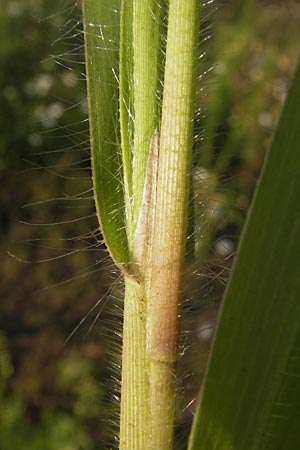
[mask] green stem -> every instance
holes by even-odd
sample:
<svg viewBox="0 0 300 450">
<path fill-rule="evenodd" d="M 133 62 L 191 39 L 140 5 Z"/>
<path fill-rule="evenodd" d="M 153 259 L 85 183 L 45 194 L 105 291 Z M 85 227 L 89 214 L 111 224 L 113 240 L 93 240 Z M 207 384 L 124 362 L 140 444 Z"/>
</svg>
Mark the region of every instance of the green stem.
<svg viewBox="0 0 300 450">
<path fill-rule="evenodd" d="M 125 193 L 126 215 L 126 224 L 129 253 L 129 267 L 135 267 L 135 272 L 140 272 L 141 261 L 136 259 L 137 247 L 142 247 L 141 238 L 136 238 L 140 214 L 146 212 L 143 203 L 147 165 L 152 139 L 159 122 L 157 95 L 159 83 L 160 36 L 159 29 L 159 3 L 155 0 L 123 0 L 122 5 L 121 30 L 120 77 L 120 115 Z M 122 375 L 120 441 L 120 450 L 147 450 L 149 437 L 148 380 L 148 371 L 146 349 L 146 309 L 144 284 L 129 275 L 125 277 L 124 323 L 123 330 Z M 141 230 L 141 235 L 146 237 L 145 230 Z"/>
<path fill-rule="evenodd" d="M 159 69 L 159 9 L 157 0 L 133 0 L 133 36 L 134 58 L 134 135 L 133 158 L 132 171 L 133 169 L 133 190 L 134 194 L 133 203 L 133 216 L 134 226 L 136 226 L 141 206 L 145 180 L 147 163 L 150 145 L 155 129 L 158 125 L 158 103 L 156 98 L 159 81 L 158 77 Z"/>
<path fill-rule="evenodd" d="M 190 183 L 192 145 L 192 126 L 194 114 L 196 55 L 198 30 L 199 4 L 198 0 L 170 0 L 165 73 L 159 153 L 159 159 L 154 224 L 146 273 L 147 293 L 147 347 L 149 362 L 149 391 L 151 418 L 151 450 L 168 450 L 172 448 L 174 409 L 174 373 L 178 350 L 178 336 L 182 277 L 185 249 L 188 203 Z"/>
<path fill-rule="evenodd" d="M 171 450 L 173 443 L 173 432 L 175 397 L 174 374 L 178 350 L 178 337 L 182 274 L 184 261 L 190 181 L 195 88 L 196 51 L 198 31 L 199 0 L 170 0 L 162 111 L 158 112 L 157 97 L 159 71 L 159 35 L 158 0 L 133 0 L 131 7 L 124 0 L 123 9 L 126 13 L 128 22 L 131 16 L 132 31 L 126 32 L 133 37 L 132 51 L 126 47 L 127 55 L 133 60 L 133 70 L 127 67 L 127 74 L 120 75 L 124 82 L 124 93 L 121 89 L 121 103 L 127 94 L 134 112 L 134 124 L 132 150 L 132 185 L 131 215 L 127 215 L 133 235 L 127 236 L 131 260 L 131 275 L 126 276 L 123 339 L 120 445 L 120 450 Z M 157 130 L 161 115 L 160 137 Z M 127 122 L 131 124 L 129 114 L 123 111 L 127 117 Z M 128 82 L 131 78 L 133 85 L 130 90 Z M 123 58 L 122 68 L 126 69 L 126 63 Z"/>
<path fill-rule="evenodd" d="M 170 450 L 172 446 L 174 409 L 174 374 L 178 343 L 178 320 L 181 291 L 181 278 L 184 260 L 190 179 L 195 80 L 196 49 L 200 0 L 83 0 L 92 149 L 93 180 L 98 214 L 104 238 L 116 263 L 123 271 L 125 278 L 120 443 L 120 450 Z M 119 131 L 115 122 L 119 92 L 120 126 L 123 171 L 119 169 L 120 157 L 118 145 Z M 169 9 L 167 45 L 164 59 L 164 46 L 167 5 Z M 161 95 L 161 84 L 165 87 Z"/>
<path fill-rule="evenodd" d="M 148 439 L 148 426 L 147 383 L 147 365 L 145 349 L 146 345 L 145 319 L 146 309 L 143 290 L 140 284 L 130 277 L 126 277 L 125 284 L 124 322 L 123 329 L 122 373 L 121 413 L 120 434 L 120 450 L 146 450 Z"/>
<path fill-rule="evenodd" d="M 130 254 L 128 258 L 132 259 L 134 236 L 142 201 L 148 156 L 151 140 L 159 121 L 157 93 L 159 89 L 159 79 L 160 61 L 162 54 L 159 47 L 160 41 L 160 12 L 159 3 L 155 0 L 123 0 L 121 13 L 120 72 L 120 117 L 123 163 L 124 171 L 124 185 L 127 223 L 126 227 Z"/>
</svg>

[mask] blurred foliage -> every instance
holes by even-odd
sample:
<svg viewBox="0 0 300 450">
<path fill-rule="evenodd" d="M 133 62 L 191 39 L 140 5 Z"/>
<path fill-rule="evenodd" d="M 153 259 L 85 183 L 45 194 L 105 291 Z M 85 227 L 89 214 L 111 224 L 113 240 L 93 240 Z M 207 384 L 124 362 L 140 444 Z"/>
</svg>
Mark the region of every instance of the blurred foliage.
<svg viewBox="0 0 300 450">
<path fill-rule="evenodd" d="M 99 325 L 92 329 L 87 340 L 82 339 L 83 333 L 81 329 L 67 345 L 63 342 L 103 294 L 109 283 L 103 269 L 99 272 L 99 260 L 103 259 L 99 237 L 93 230 L 97 227 L 90 190 L 89 154 L 86 116 L 87 112 L 85 89 L 82 40 L 79 9 L 63 1 L 15 0 L 1 3 L 0 16 L 1 99 L 0 116 L 0 173 L 2 189 L 0 193 L 1 209 L 0 217 L 3 258 L 0 293 L 1 299 L 0 329 L 8 344 L 2 348 L 1 356 L 6 373 L 1 393 L 0 448 L 57 449 L 93 449 L 103 441 L 103 427 L 99 422 L 105 415 L 103 401 L 105 394 L 103 386 L 105 373 L 103 340 L 99 335 Z M 84 280 L 90 271 L 89 283 L 85 285 Z M 95 315 L 86 323 L 88 328 Z"/>
<path fill-rule="evenodd" d="M 42 448 L 48 450 L 66 450 L 93 449 L 91 439 L 81 426 L 81 415 L 75 414 L 71 416 L 69 413 L 57 410 L 57 408 L 49 408 L 43 412 L 37 427 L 34 427 L 30 421 L 26 418 L 26 407 L 20 396 L 15 394 L 7 395 L 6 384 L 13 371 L 7 350 L 7 346 L 4 337 L 0 335 L 0 368 L 1 384 L 0 399 L 1 403 L 0 422 L 0 448 L 7 450 L 18 448 L 23 448 L 27 450 L 39 450 Z M 69 380 L 67 391 L 74 387 L 74 378 Z M 82 377 L 80 376 L 75 382 L 81 381 Z M 85 389 L 80 395 L 88 393 Z"/>
<path fill-rule="evenodd" d="M 216 242 L 224 233 L 235 241 L 240 232 L 270 140 L 276 127 L 277 118 L 284 101 L 289 83 L 298 55 L 300 43 L 300 5 L 294 1 L 270 1 L 248 0 L 244 2 L 231 1 L 220 7 L 213 17 L 218 25 L 205 31 L 207 39 L 212 36 L 204 46 L 208 48 L 207 67 L 215 69 L 203 78 L 207 85 L 204 89 L 204 95 L 199 96 L 199 106 L 204 112 L 200 126 L 203 139 L 200 143 L 199 165 L 202 170 L 201 182 L 204 176 L 208 184 L 203 188 L 210 191 L 213 183 L 213 193 L 207 196 L 206 214 L 203 223 L 208 221 Z M 203 88 L 203 79 L 199 86 Z M 199 196 L 203 198 L 203 190 Z M 285 29 L 284 33 L 278 31 Z"/>
<path fill-rule="evenodd" d="M 0 216 L 2 259 L 0 295 L 0 381 L 0 449 L 7 450 L 14 448 L 57 450 L 93 450 L 106 441 L 107 431 L 103 425 L 107 407 L 105 356 L 107 348 L 103 327 L 108 314 L 104 312 L 98 321 L 97 315 L 105 300 L 100 304 L 65 346 L 65 340 L 111 285 L 110 271 L 95 218 L 91 187 L 81 24 L 79 7 L 62 0 L 0 0 L 0 101 L 0 171 L 1 185 L 6 187 L 0 191 Z M 199 95 L 198 104 L 204 112 L 198 126 L 203 139 L 198 164 L 206 181 L 206 202 L 196 214 L 203 232 L 205 223 L 209 232 L 208 261 L 202 271 L 207 274 L 196 288 L 188 308 L 198 310 L 192 317 L 195 341 L 187 355 L 192 355 L 191 362 L 180 364 L 182 373 L 200 370 L 193 367 L 196 351 L 206 360 L 211 334 L 206 331 L 213 326 L 217 306 L 256 181 L 286 93 L 300 43 L 300 6 L 298 1 L 233 1 L 223 3 L 207 20 L 206 36 L 213 35 L 204 45 L 208 50 L 206 67 L 216 66 L 200 81 L 204 94 Z M 196 393 L 192 375 L 186 384 L 186 404 Z M 199 295 L 206 300 L 199 310 Z M 190 417 L 191 406 L 181 415 Z M 208 278 L 215 281 L 207 287 Z M 191 330 L 190 318 L 186 328 Z"/>
</svg>

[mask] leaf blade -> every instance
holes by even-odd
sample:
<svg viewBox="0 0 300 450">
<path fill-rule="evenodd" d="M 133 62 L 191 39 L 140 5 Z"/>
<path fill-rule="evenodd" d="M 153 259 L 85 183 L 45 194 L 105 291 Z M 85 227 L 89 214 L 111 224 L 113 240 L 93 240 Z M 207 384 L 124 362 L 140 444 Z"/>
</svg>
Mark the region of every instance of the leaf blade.
<svg viewBox="0 0 300 450">
<path fill-rule="evenodd" d="M 122 162 L 119 148 L 118 112 L 119 31 L 120 27 L 120 0 L 84 0 L 83 8 L 84 16 L 84 26 L 86 49 L 86 65 L 87 77 L 92 155 L 92 163 L 94 191 L 97 213 L 103 236 L 112 257 L 118 265 L 128 262 L 127 236 L 126 234 L 124 213 L 125 211 L 123 185 Z"/>
<path fill-rule="evenodd" d="M 300 66 L 299 64 L 261 177 L 247 222 L 238 255 L 227 290 L 199 407 L 194 424 L 189 446 L 189 450 L 231 450 L 235 449 L 244 450 L 291 450 L 300 446 L 299 422 L 300 418 L 300 360 L 299 356 L 300 340 L 300 273 L 300 209 L 299 204 L 300 182 Z"/>
</svg>

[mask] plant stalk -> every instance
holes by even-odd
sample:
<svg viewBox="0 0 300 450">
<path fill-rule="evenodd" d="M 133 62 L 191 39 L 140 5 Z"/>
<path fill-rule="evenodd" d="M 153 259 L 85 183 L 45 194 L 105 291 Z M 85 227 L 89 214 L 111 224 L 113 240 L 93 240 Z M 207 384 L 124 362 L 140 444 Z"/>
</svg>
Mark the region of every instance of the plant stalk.
<svg viewBox="0 0 300 450">
<path fill-rule="evenodd" d="M 143 8 L 134 0 L 131 12 L 133 20 L 133 53 L 134 69 L 132 73 L 134 98 L 134 136 L 132 148 L 132 223 L 130 228 L 135 232 L 130 244 L 133 272 L 125 276 L 125 294 L 123 340 L 120 445 L 120 450 L 172 450 L 175 402 L 175 372 L 178 349 L 179 320 L 184 262 L 191 166 L 195 87 L 196 55 L 198 32 L 199 0 L 170 0 L 163 96 L 161 114 L 157 113 L 158 39 L 158 25 L 153 19 L 153 9 L 157 2 L 143 0 Z M 160 132 L 156 129 L 161 115 Z"/>
<path fill-rule="evenodd" d="M 172 449 L 175 396 L 175 369 L 178 352 L 179 323 L 183 268 L 184 264 L 188 206 L 190 183 L 195 89 L 196 55 L 198 32 L 199 4 L 198 0 L 170 0 L 162 113 L 155 212 L 152 239 L 150 245 L 146 278 L 147 306 L 147 354 L 149 362 L 149 391 L 151 418 L 151 450 L 168 450 Z"/>
<path fill-rule="evenodd" d="M 173 438 L 175 369 L 178 347 L 178 317 L 180 313 L 181 283 L 184 262 L 190 180 L 194 107 L 196 54 L 200 0 L 84 0 L 83 5 L 92 152 L 93 180 L 97 212 L 104 239 L 112 257 L 125 276 L 120 441 L 120 450 L 171 450 Z M 119 128 L 115 123 L 118 112 L 118 94 L 119 98 Z M 117 146 L 121 136 L 122 152 Z M 164 33 L 167 25 L 168 29 L 167 38 Z"/>
<path fill-rule="evenodd" d="M 158 0 L 123 0 L 121 12 L 120 73 L 120 118 L 124 175 L 126 218 L 126 225 L 129 253 L 128 267 L 130 272 L 125 278 L 124 321 L 123 326 L 122 377 L 121 406 L 120 441 L 120 450 L 147 450 L 149 439 L 148 380 L 148 364 L 146 350 L 146 299 L 144 285 L 141 276 L 142 259 L 137 256 L 144 244 L 144 238 L 147 234 L 145 227 L 140 225 L 145 221 L 143 215 L 149 216 L 145 206 L 145 188 L 147 176 L 147 169 L 152 138 L 158 125 L 159 120 L 157 94 L 159 87 L 159 60 L 162 56 L 159 47 L 160 38 L 159 27 L 159 19 L 160 9 Z"/>
<path fill-rule="evenodd" d="M 122 366 L 121 418 L 120 427 L 120 450 L 138 450 L 147 449 L 148 434 L 148 406 L 147 402 L 148 390 L 147 379 L 146 340 L 146 330 L 145 326 L 146 308 L 143 289 L 141 285 L 132 278 L 126 276 L 125 286 L 123 337 Z"/>
</svg>

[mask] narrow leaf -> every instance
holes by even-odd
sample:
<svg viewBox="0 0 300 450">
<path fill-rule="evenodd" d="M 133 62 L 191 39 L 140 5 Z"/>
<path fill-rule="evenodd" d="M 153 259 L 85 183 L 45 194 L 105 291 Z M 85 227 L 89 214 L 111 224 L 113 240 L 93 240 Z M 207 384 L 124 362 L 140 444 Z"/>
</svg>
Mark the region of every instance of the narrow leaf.
<svg viewBox="0 0 300 450">
<path fill-rule="evenodd" d="M 300 447 L 300 254 L 300 66 L 298 66 L 279 124 L 274 140 L 267 158 L 248 219 L 227 292 L 216 335 L 210 363 L 192 433 L 189 450 L 294 450 Z"/>
<path fill-rule="evenodd" d="M 124 206 L 123 177 L 121 167 L 121 158 L 119 145 L 118 116 L 118 70 L 119 62 L 120 0 L 84 0 L 83 10 L 84 14 L 84 25 L 86 48 L 86 63 L 90 119 L 90 128 L 92 151 L 92 161 L 94 189 L 98 217 L 106 244 L 115 262 L 121 264 L 127 262 L 128 258 L 127 241 L 124 219 L 125 205 Z"/>
</svg>

